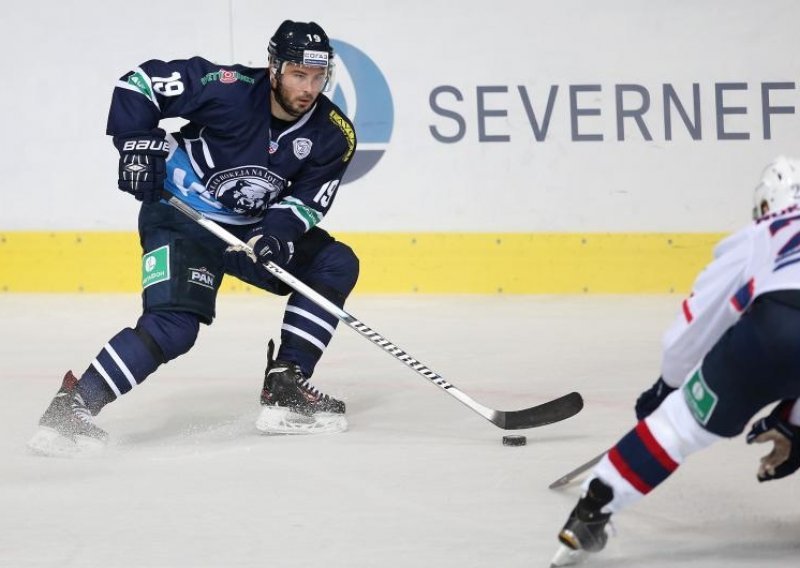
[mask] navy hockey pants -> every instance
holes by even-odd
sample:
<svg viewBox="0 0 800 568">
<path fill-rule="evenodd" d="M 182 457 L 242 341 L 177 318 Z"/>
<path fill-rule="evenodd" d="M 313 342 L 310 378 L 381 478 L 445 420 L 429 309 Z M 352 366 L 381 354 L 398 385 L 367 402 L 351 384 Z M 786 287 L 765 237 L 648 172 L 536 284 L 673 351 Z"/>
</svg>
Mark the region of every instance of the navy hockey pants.
<svg viewBox="0 0 800 568">
<path fill-rule="evenodd" d="M 780 400 L 800 397 L 800 291 L 783 291 L 770 293 L 757 297 L 738 322 L 725 333 L 704 358 L 699 372 L 683 385 L 684 397 L 697 420 L 710 432 L 725 437 L 734 437 L 742 432 L 752 417 L 765 406 Z"/>
</svg>

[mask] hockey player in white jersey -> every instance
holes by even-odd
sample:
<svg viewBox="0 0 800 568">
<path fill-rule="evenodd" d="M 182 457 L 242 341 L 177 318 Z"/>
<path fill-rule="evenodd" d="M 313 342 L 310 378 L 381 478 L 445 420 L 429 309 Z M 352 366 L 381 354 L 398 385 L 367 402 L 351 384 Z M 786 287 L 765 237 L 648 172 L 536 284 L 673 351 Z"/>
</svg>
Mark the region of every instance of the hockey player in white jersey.
<svg viewBox="0 0 800 568">
<path fill-rule="evenodd" d="M 688 456 L 722 439 L 739 435 L 757 412 L 771 404 L 778 403 L 767 416 L 756 421 L 747 436 L 747 443 L 773 443 L 772 451 L 763 458 L 756 474 L 759 481 L 778 479 L 795 472 L 800 466 L 800 362 L 800 231 L 800 161 L 779 157 L 766 168 L 755 193 L 754 222 L 721 241 L 715 248 L 712 262 L 699 274 L 673 325 L 663 335 L 662 377 L 636 400 L 637 425 L 606 453 L 582 486 L 582 495 L 558 536 L 561 545 L 551 566 L 564 566 L 580 562 L 588 553 L 603 550 L 607 539 L 607 525 L 612 515 L 636 502 L 668 478 Z"/>
</svg>

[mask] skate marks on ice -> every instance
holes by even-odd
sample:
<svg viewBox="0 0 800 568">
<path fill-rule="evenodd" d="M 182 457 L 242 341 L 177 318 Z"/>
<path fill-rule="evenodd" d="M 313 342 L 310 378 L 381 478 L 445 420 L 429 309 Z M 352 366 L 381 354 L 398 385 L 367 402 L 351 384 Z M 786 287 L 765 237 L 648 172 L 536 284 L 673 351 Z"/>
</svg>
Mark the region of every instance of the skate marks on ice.
<svg viewBox="0 0 800 568">
<path fill-rule="evenodd" d="M 9 395 L 0 400 L 0 565 L 239 567 L 264 566 L 265 539 L 282 546 L 268 548 L 272 565 L 322 565 L 333 568 L 410 567 L 464 568 L 549 566 L 560 529 L 579 493 L 578 482 L 555 493 L 547 485 L 590 458 L 631 427 L 635 394 L 651 383 L 657 369 L 660 332 L 673 315 L 676 298 L 442 297 L 356 297 L 348 306 L 485 403 L 501 409 L 545 401 L 573 388 L 584 395 L 586 408 L 571 420 L 524 432 L 529 444 L 515 449 L 501 445 L 502 432 L 450 399 L 347 329 L 339 329 L 314 376 L 320 388 L 347 401 L 348 432 L 321 436 L 264 436 L 255 429 L 268 333 L 279 329 L 284 301 L 264 295 L 220 298 L 217 322 L 202 329 L 193 352 L 172 362 L 96 418 L 112 439 L 103 456 L 85 460 L 45 459 L 30 455 L 24 447 L 66 367 L 80 371 L 118 328 L 134 321 L 140 306 L 139 296 L 0 296 L 0 369 Z M 634 567 L 796 566 L 800 553 L 796 548 L 798 485 L 793 478 L 770 486 L 754 480 L 760 450 L 735 441 L 691 458 L 659 491 L 615 520 L 618 535 L 584 565 Z"/>
</svg>

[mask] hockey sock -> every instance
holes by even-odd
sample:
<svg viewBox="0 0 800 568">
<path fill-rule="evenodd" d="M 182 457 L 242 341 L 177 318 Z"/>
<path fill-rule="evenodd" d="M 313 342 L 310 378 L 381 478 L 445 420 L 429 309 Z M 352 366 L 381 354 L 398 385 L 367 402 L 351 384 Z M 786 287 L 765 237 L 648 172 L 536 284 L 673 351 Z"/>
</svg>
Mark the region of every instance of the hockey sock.
<svg viewBox="0 0 800 568">
<path fill-rule="evenodd" d="M 614 497 L 605 512 L 617 512 L 637 501 L 667 479 L 690 454 L 705 448 L 722 438 L 705 430 L 695 419 L 685 402 L 681 391 L 676 391 L 667 397 L 662 405 L 648 417 L 641 421 L 612 448 L 595 468 L 594 473 L 585 483 L 585 489 L 594 477 L 598 477 L 613 489 Z"/>
<path fill-rule="evenodd" d="M 109 340 L 79 380 L 77 389 L 92 414 L 97 414 L 105 405 L 131 390 L 135 386 L 140 383 L 158 367 L 162 361 L 157 359 L 152 350 L 137 332 L 130 328 L 125 328 Z"/>
<path fill-rule="evenodd" d="M 315 367 L 331 339 L 339 320 L 300 294 L 294 293 L 289 299 L 284 316 L 281 333 L 281 343 L 277 358 L 281 360 L 293 362 L 299 366 L 308 378 L 312 375 Z"/>
</svg>

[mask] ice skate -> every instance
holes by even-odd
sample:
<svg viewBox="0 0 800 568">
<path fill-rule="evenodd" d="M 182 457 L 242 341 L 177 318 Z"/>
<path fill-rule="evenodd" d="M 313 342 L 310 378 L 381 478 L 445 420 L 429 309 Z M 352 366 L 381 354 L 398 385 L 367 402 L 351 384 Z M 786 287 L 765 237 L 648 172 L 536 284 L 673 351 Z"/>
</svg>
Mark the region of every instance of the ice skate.
<svg viewBox="0 0 800 568">
<path fill-rule="evenodd" d="M 28 441 L 28 447 L 34 452 L 42 455 L 68 457 L 93 454 L 102 450 L 106 445 L 108 434 L 94 424 L 91 414 L 80 395 L 75 391 L 79 380 L 68 370 L 63 380 L 62 385 L 40 420 L 38 432 Z"/>
<path fill-rule="evenodd" d="M 262 411 L 256 422 L 256 426 L 259 431 L 270 434 L 296 434 L 335 433 L 345 431 L 347 427 L 344 402 L 322 393 L 313 386 L 298 366 L 292 363 L 272 359 L 274 344 L 270 342 L 268 350 L 268 361 L 261 398 Z"/>
<path fill-rule="evenodd" d="M 570 514 L 568 519 L 558 536 L 561 545 L 551 562 L 551 568 L 577 564 L 583 561 L 588 553 L 598 552 L 605 547 L 608 537 L 609 524 L 611 513 L 604 513 L 600 511 L 613 499 L 613 490 L 596 477 L 591 482 L 585 496 L 581 498 Z"/>
</svg>

